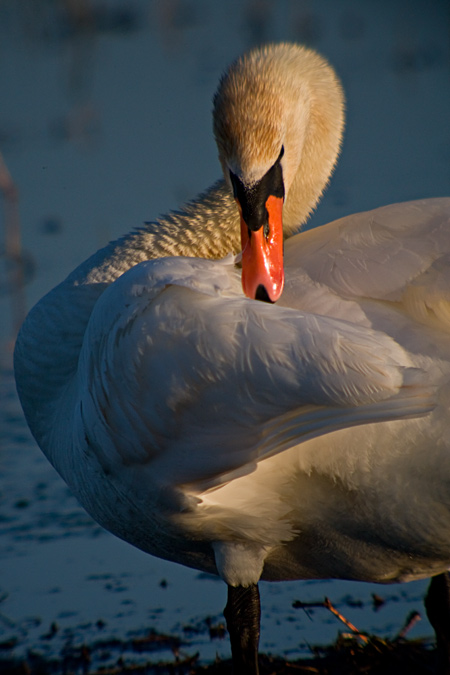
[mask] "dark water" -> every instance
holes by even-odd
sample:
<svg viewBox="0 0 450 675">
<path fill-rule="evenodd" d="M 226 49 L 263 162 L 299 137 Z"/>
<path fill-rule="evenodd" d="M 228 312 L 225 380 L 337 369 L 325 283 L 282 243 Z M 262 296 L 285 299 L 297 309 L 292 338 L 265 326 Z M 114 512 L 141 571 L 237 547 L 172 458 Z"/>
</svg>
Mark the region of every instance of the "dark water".
<svg viewBox="0 0 450 675">
<path fill-rule="evenodd" d="M 12 258 L 6 256 L 2 233 L 14 229 L 14 213 L 20 217 L 23 250 L 27 256 L 25 303 L 30 306 L 92 252 L 112 238 L 176 206 L 209 185 L 220 174 L 210 123 L 211 99 L 220 73 L 229 61 L 251 45 L 268 40 L 297 40 L 317 48 L 336 66 L 347 94 L 348 122 L 342 157 L 323 202 L 312 220 L 313 226 L 352 212 L 409 199 L 450 194 L 450 58 L 449 37 L 450 11 L 446 2 L 410 1 L 385 2 L 272 0 L 231 1 L 185 0 L 85 2 L 81 3 L 2 0 L 0 10 L 0 151 L 19 192 L 18 213 L 13 200 L 4 198 L 0 235 L 0 531 L 0 642 L 17 641 L 11 648 L 18 655 L 30 647 L 50 655 L 69 642 L 92 641 L 97 636 L 124 636 L 151 628 L 181 635 L 188 652 L 200 649 L 203 659 L 229 653 L 227 640 L 210 641 L 205 616 L 220 622 L 226 589 L 220 582 L 145 555 L 103 532 L 80 508 L 29 436 L 15 393 L 11 369 L 11 346 L 20 306 L 11 296 L 9 283 Z M 329 596 L 360 629 L 394 636 L 411 609 L 421 610 L 425 582 L 390 587 L 336 582 L 263 584 L 263 650 L 296 655 L 309 644 L 333 640 L 341 626 L 323 609 L 307 614 L 291 607 L 292 600 L 314 601 Z M 389 601 L 375 613 L 371 593 L 378 592 Z M 430 634 L 425 619 L 413 629 L 412 635 Z M 48 630 L 53 621 L 60 627 L 54 636 Z"/>
</svg>

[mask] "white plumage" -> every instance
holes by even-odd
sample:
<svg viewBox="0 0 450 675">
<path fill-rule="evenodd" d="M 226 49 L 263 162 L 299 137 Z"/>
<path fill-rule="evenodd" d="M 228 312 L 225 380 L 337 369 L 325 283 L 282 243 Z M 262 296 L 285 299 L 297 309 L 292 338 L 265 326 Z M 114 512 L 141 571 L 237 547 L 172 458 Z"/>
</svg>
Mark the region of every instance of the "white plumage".
<svg viewBox="0 0 450 675">
<path fill-rule="evenodd" d="M 238 250 L 239 216 L 228 185 L 222 181 L 182 211 L 124 237 L 91 257 L 32 310 L 18 338 L 15 359 L 17 385 L 27 419 L 38 443 L 90 514 L 107 529 L 149 553 L 222 576 L 229 585 L 245 586 L 266 579 L 332 577 L 378 581 L 406 580 L 444 572 L 450 563 L 450 199 L 435 199 L 395 205 L 357 214 L 290 238 L 285 244 L 285 289 L 280 302 L 274 306 L 244 297 L 241 289 Z M 337 126 L 328 137 L 333 153 L 317 135 L 329 119 L 342 115 L 338 84 L 330 68 L 310 51 L 284 45 L 256 53 L 259 72 L 279 73 L 276 89 L 283 103 L 283 72 L 299 72 L 301 101 L 292 103 L 292 92 L 286 97 L 290 120 L 297 106 L 309 106 L 302 138 L 295 177 L 289 142 L 283 137 L 289 179 L 285 206 L 288 230 L 299 224 L 318 198 L 337 155 L 341 137 Z M 247 146 L 240 176 L 264 173 L 280 153 L 276 134 L 290 134 L 278 123 L 265 156 L 258 145 L 255 169 Z M 220 144 L 220 134 L 231 134 L 233 118 L 228 126 L 215 125 L 223 164 L 239 171 L 239 144 Z M 312 95 L 316 71 L 320 73 L 320 101 L 330 77 L 331 101 L 318 125 Z M 317 167 L 318 178 L 302 177 L 305 166 L 326 156 L 327 171 Z M 230 114 L 225 96 L 216 97 L 216 120 Z"/>
<path fill-rule="evenodd" d="M 450 293 L 444 281 L 450 249 L 450 200 L 438 199 L 395 205 L 352 216 L 291 238 L 285 246 L 286 284 L 281 303 L 270 305 L 243 297 L 234 256 L 218 261 L 179 257 L 160 258 L 133 265 L 110 285 L 100 280 L 110 249 L 98 254 L 49 295 L 31 312 L 17 344 L 16 375 L 27 415 L 38 441 L 89 512 L 107 528 L 150 553 L 215 572 L 213 546 L 218 542 L 260 543 L 264 551 L 266 579 L 339 576 L 379 581 L 412 578 L 445 569 L 450 563 L 449 324 Z M 36 364 L 33 359 L 38 346 L 42 354 Z"/>
</svg>

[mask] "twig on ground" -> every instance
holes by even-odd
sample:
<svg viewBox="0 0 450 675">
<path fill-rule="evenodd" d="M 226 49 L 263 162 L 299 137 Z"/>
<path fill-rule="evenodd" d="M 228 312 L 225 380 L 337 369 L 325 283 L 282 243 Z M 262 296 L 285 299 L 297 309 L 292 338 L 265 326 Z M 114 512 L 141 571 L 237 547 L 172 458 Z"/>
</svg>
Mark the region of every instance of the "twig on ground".
<svg viewBox="0 0 450 675">
<path fill-rule="evenodd" d="M 369 642 L 369 638 L 361 633 L 358 629 L 339 612 L 332 604 L 329 598 L 325 598 L 324 602 L 324 606 L 338 618 L 342 622 L 348 627 L 351 632 L 365 643 Z"/>
</svg>

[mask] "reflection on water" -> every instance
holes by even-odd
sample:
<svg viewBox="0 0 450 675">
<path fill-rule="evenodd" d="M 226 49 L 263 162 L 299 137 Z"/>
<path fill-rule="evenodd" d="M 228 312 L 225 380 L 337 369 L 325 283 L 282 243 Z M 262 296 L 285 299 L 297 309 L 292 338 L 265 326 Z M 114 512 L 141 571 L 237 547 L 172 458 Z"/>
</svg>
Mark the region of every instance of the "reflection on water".
<svg viewBox="0 0 450 675">
<path fill-rule="evenodd" d="M 32 277 L 33 264 L 31 258 L 22 251 L 19 210 L 19 197 L 17 188 L 9 172 L 1 153 L 0 154 L 0 193 L 3 197 L 4 211 L 4 244 L 0 248 L 0 294 L 9 295 L 11 304 L 12 330 L 13 336 L 16 335 L 26 315 L 26 307 L 24 289 L 25 283 Z"/>
<path fill-rule="evenodd" d="M 13 387 L 10 344 L 24 311 L 84 259 L 110 239 L 178 205 L 209 185 L 219 174 L 210 121 L 211 97 L 221 71 L 232 58 L 251 45 L 265 40 L 299 40 L 317 48 L 337 67 L 347 94 L 348 124 L 341 161 L 312 225 L 389 202 L 448 194 L 450 155 L 448 112 L 450 105 L 448 3 L 404 0 L 392 3 L 275 0 L 219 1 L 198 0 L 72 1 L 4 0 L 0 5 L 0 148 L 5 164 L 0 166 L 1 214 L 0 251 L 0 459 L 2 477 L 0 511 L 2 573 L 0 583 L 0 641 L 17 639 L 16 652 L 33 647 L 50 654 L 63 644 L 91 639 L 93 635 L 122 636 L 152 628 L 177 633 L 188 649 L 200 649 L 204 659 L 228 653 L 228 641 L 210 640 L 206 616 L 219 623 L 226 595 L 222 584 L 189 570 L 151 558 L 106 534 L 84 513 L 36 447 L 25 424 Z M 371 585 L 330 582 L 263 584 L 263 649 L 294 654 L 310 644 L 332 640 L 340 628 L 334 618 L 319 608 L 308 614 L 291 606 L 292 600 L 319 601 L 327 594 L 360 629 L 391 635 L 398 633 L 409 611 L 420 607 L 425 582 L 384 588 Z M 371 594 L 383 595 L 388 601 L 375 612 Z M 431 632 L 425 620 L 411 632 L 417 635 Z M 49 631 L 53 621 L 60 629 Z"/>
</svg>

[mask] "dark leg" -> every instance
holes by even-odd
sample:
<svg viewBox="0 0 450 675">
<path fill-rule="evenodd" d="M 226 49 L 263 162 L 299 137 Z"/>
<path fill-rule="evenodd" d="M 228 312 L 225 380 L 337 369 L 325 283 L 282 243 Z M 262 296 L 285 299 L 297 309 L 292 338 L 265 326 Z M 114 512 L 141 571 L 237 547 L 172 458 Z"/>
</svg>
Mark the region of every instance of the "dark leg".
<svg viewBox="0 0 450 675">
<path fill-rule="evenodd" d="M 260 632 L 260 600 L 258 586 L 255 584 L 245 588 L 241 586 L 236 587 L 228 586 L 228 600 L 224 611 L 231 644 L 234 675 L 258 675 L 259 671 L 258 664 L 258 648 Z"/>
<path fill-rule="evenodd" d="M 440 672 L 445 675 L 450 675 L 450 574 L 446 572 L 432 578 L 425 600 L 425 607 L 430 622 L 435 630 L 437 643 L 437 648 L 440 668 Z"/>
</svg>

